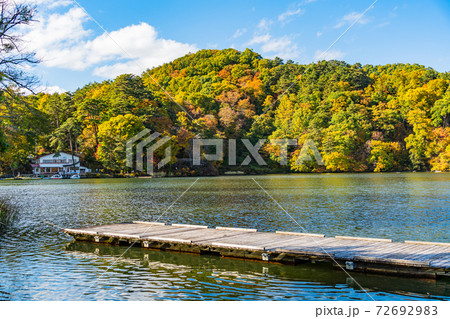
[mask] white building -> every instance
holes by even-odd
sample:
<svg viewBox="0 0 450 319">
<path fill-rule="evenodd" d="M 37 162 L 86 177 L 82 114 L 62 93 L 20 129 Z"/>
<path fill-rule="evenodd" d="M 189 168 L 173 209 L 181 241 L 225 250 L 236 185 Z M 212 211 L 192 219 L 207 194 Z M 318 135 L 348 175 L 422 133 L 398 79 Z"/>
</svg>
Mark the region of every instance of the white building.
<svg viewBox="0 0 450 319">
<path fill-rule="evenodd" d="M 62 175 L 69 175 L 78 174 L 83 175 L 92 171 L 87 168 L 80 165 L 80 157 L 75 155 L 73 157 L 74 164 L 72 161 L 72 155 L 64 152 L 60 152 L 58 157 L 55 153 L 49 154 L 38 157 L 35 164 L 32 164 L 33 170 L 34 175 L 42 175 L 49 176 L 54 175 L 58 173 Z"/>
</svg>

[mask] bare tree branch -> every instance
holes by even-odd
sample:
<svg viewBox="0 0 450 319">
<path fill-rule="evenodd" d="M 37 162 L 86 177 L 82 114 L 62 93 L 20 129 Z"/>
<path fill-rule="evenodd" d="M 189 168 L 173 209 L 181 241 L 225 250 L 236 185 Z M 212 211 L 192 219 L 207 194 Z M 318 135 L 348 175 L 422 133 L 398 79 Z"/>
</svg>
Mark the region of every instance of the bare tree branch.
<svg viewBox="0 0 450 319">
<path fill-rule="evenodd" d="M 10 0 L 0 0 L 0 82 L 4 88 L 11 85 L 28 90 L 33 93 L 32 89 L 38 82 L 35 76 L 31 75 L 24 71 L 23 67 L 33 65 L 39 63 L 34 53 L 23 51 L 21 47 L 21 35 L 17 33 L 17 29 L 24 25 L 28 25 L 32 22 L 35 8 L 27 4 L 16 4 Z"/>
</svg>

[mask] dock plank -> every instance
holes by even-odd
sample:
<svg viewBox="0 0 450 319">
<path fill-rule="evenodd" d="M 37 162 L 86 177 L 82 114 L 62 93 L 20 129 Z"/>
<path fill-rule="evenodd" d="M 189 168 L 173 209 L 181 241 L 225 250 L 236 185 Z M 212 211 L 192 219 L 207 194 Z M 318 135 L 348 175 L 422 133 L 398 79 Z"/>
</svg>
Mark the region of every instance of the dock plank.
<svg viewBox="0 0 450 319">
<path fill-rule="evenodd" d="M 434 278 L 440 273 L 444 273 L 442 269 L 450 269 L 450 244 L 444 243 L 418 242 L 414 241 L 393 242 L 389 239 L 343 236 L 329 237 L 319 234 L 297 233 L 279 231 L 271 233 L 267 232 L 259 232 L 255 229 L 228 227 L 209 228 L 203 225 L 174 224 L 169 226 L 163 223 L 142 222 L 136 221 L 132 223 L 99 225 L 75 229 L 63 230 L 77 240 L 89 241 L 97 243 L 107 243 L 124 244 L 132 242 L 139 242 L 142 247 L 199 253 L 208 252 L 215 252 L 227 257 L 248 258 L 270 261 L 273 256 L 277 262 L 291 262 L 317 258 L 346 266 L 346 261 L 355 261 L 351 269 L 380 273 L 402 273 Z"/>
<path fill-rule="evenodd" d="M 193 230 L 188 232 L 184 231 L 184 232 L 171 233 L 170 235 L 172 238 L 176 238 L 184 240 L 190 240 L 199 244 L 205 244 L 212 243 L 213 240 L 218 239 L 222 239 L 231 237 L 236 236 L 242 236 L 244 233 L 235 231 L 233 232 L 228 231 L 224 232 L 217 232 L 212 229 L 205 230 L 201 229 L 202 230 Z M 164 234 L 159 236 L 165 236 Z"/>
</svg>

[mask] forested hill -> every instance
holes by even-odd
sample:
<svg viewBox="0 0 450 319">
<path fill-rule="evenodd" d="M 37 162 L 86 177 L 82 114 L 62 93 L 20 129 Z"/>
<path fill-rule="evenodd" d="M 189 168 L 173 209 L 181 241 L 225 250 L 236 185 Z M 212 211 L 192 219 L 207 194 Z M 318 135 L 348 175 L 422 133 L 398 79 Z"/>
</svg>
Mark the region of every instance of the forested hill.
<svg viewBox="0 0 450 319">
<path fill-rule="evenodd" d="M 3 92 L 0 113 L 3 117 L 0 136 L 0 165 L 3 173 L 22 171 L 29 167 L 29 156 L 56 150 L 70 152 L 70 138 L 75 152 L 83 154 L 86 165 L 109 172 L 125 172 L 125 140 L 145 128 L 170 135 L 174 156 L 168 169 L 175 175 L 204 174 L 184 160 L 190 155 L 192 137 L 237 139 L 248 138 L 254 143 L 259 139 L 297 138 L 300 146 L 290 149 L 289 170 L 293 172 L 321 172 L 427 170 L 450 171 L 450 75 L 420 65 L 398 64 L 379 66 L 351 64 L 340 61 L 326 61 L 305 65 L 279 59 L 266 59 L 248 49 L 242 52 L 232 49 L 220 50 L 202 50 L 145 72 L 140 76 L 122 75 L 111 81 L 89 84 L 72 93 L 47 95 L 41 94 L 23 97 L 26 103 Z M 306 139 L 314 140 L 326 164 L 322 167 L 312 161 L 298 165 L 294 159 Z M 266 171 L 275 170 L 279 149 L 266 143 L 261 152 L 269 165 L 259 169 L 255 163 L 240 170 Z M 229 169 L 226 161 L 211 163 L 207 173 L 215 173 Z M 186 115 L 167 95 L 161 87 L 173 97 L 191 116 Z M 244 159 L 247 153 L 238 153 L 238 164 Z"/>
</svg>

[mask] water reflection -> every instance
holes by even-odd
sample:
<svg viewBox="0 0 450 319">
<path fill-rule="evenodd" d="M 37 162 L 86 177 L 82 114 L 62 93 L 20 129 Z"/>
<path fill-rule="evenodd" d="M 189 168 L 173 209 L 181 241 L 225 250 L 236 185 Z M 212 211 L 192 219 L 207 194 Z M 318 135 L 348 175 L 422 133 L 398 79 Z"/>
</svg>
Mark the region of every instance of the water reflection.
<svg viewBox="0 0 450 319">
<path fill-rule="evenodd" d="M 110 265 L 113 258 L 121 253 L 121 248 L 93 246 L 64 248 L 71 239 L 43 221 L 69 228 L 137 220 L 155 220 L 186 189 L 194 182 L 195 178 L 163 179 L 102 179 L 78 180 L 0 181 L 0 196 L 11 196 L 22 205 L 20 220 L 5 234 L 0 237 L 0 300 L 74 300 Z M 450 241 L 450 174 L 404 173 L 396 174 L 271 175 L 254 177 L 304 228 L 311 232 L 335 235 L 381 237 L 404 240 Z M 170 253 L 149 252 L 147 261 L 143 251 L 132 249 L 125 257 L 133 262 L 118 262 L 106 275 L 96 289 L 88 292 L 82 299 L 129 300 L 154 299 L 305 299 L 360 299 L 367 300 L 367 295 L 341 273 L 323 265 L 294 267 L 271 265 L 201 256 L 181 255 Z M 168 222 L 255 228 L 265 231 L 283 230 L 298 231 L 298 227 L 248 176 L 228 177 L 201 178 L 161 219 Z M 437 298 L 449 298 L 449 281 L 423 281 L 390 277 L 357 275 L 358 280 L 379 298 L 394 299 L 427 298 L 427 293 Z"/>
<path fill-rule="evenodd" d="M 369 296 L 351 279 L 342 272 L 334 269 L 328 264 L 308 264 L 291 266 L 222 258 L 215 256 L 195 255 L 139 249 L 139 248 L 128 250 L 112 270 L 82 297 L 98 299 L 98 285 L 103 294 L 109 290 L 112 295 L 133 298 L 138 294 L 140 299 L 150 300 L 171 299 L 180 299 L 180 293 L 183 299 L 192 300 L 326 300 L 371 300 Z M 443 299 L 449 294 L 447 281 L 417 280 L 371 275 L 355 274 L 354 279 L 364 287 L 375 300 L 390 300 Z M 98 274 L 100 269 L 107 265 L 106 261 L 113 257 L 122 255 L 126 248 L 82 243 L 72 243 L 67 246 L 67 254 L 80 262 L 90 262 L 93 271 Z"/>
</svg>

